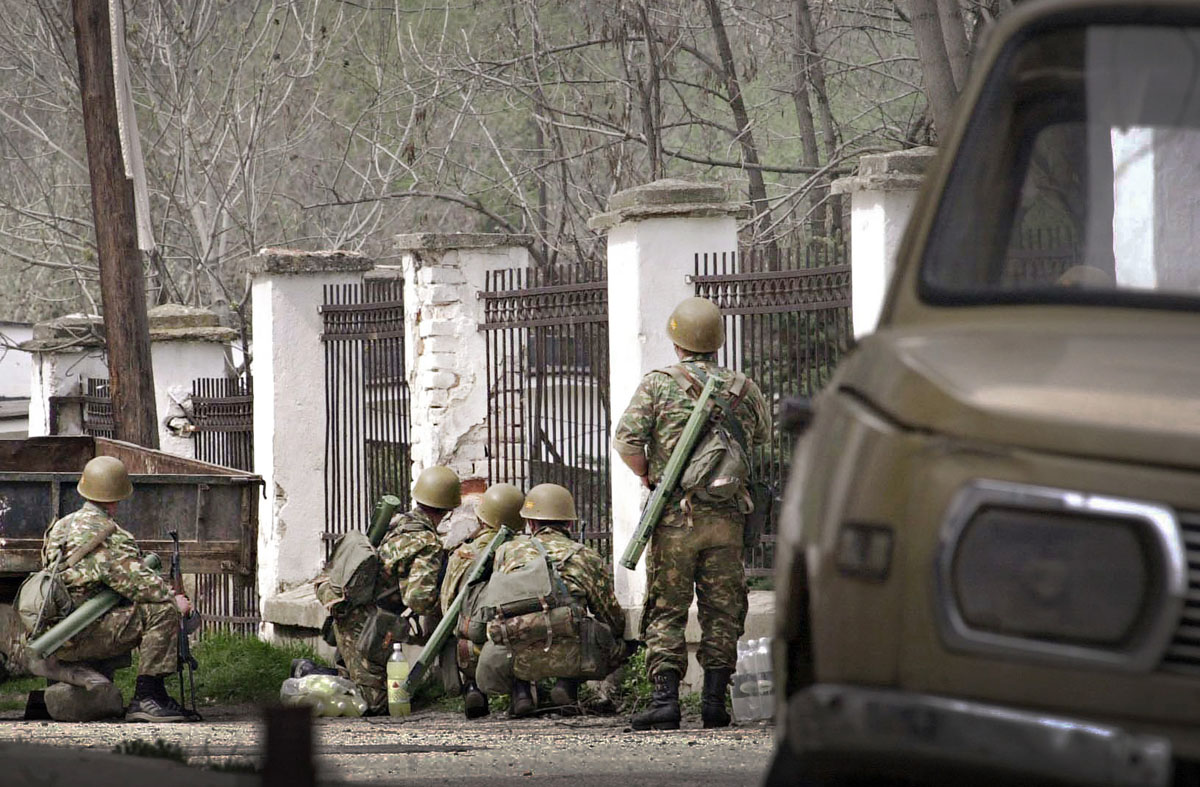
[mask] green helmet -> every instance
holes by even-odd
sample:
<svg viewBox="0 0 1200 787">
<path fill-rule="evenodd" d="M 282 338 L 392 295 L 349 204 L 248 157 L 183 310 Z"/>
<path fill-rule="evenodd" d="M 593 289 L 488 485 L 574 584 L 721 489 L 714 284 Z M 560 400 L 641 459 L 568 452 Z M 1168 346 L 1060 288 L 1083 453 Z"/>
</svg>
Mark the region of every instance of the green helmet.
<svg viewBox="0 0 1200 787">
<path fill-rule="evenodd" d="M 434 466 L 423 469 L 413 487 L 412 497 L 416 502 L 432 508 L 448 510 L 455 508 L 461 503 L 461 486 L 459 478 L 452 470 L 444 466 Z"/>
<path fill-rule="evenodd" d="M 99 456 L 90 460 L 85 466 L 80 480 L 77 485 L 77 491 L 85 499 L 97 502 L 114 502 L 126 499 L 132 495 L 133 489 L 127 470 L 121 460 L 110 456 Z"/>
<path fill-rule="evenodd" d="M 708 353 L 718 350 L 724 343 L 724 329 L 722 317 L 719 308 L 711 301 L 698 297 L 690 297 L 678 304 L 668 320 L 667 331 L 673 343 L 691 352 Z"/>
<path fill-rule="evenodd" d="M 577 517 L 573 497 L 565 487 L 550 483 L 544 483 L 533 487 L 526 496 L 521 511 L 521 518 L 532 520 L 565 521 L 576 521 Z"/>
<path fill-rule="evenodd" d="M 517 487 L 507 483 L 496 483 L 487 488 L 476 508 L 476 515 L 479 520 L 492 527 L 507 526 L 515 529 L 521 527 L 521 510 L 525 497 Z"/>
</svg>

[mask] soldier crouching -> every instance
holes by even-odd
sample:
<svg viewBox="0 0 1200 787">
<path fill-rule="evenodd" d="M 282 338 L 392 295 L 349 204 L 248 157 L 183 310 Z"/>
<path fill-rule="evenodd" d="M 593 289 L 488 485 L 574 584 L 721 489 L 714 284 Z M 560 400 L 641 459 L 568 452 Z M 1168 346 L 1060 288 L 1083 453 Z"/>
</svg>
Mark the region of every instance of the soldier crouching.
<svg viewBox="0 0 1200 787">
<path fill-rule="evenodd" d="M 344 579 L 330 582 L 331 565 L 315 582 L 317 596 L 330 612 L 334 637 L 345 671 L 358 688 L 368 706 L 368 714 L 381 714 L 387 711 L 386 663 L 395 642 L 407 641 L 411 615 L 438 615 L 439 586 L 446 556 L 436 527 L 461 501 L 460 479 L 449 468 L 437 466 L 424 469 L 413 486 L 414 509 L 394 516 L 380 545 L 369 557 L 377 560 L 377 570 L 354 572 L 343 567 Z M 293 676 L 336 671 L 317 667 L 306 659 L 293 664 Z M 356 596 L 348 586 L 356 581 L 349 576 L 353 573 L 367 578 L 365 592 Z M 346 541 L 340 542 L 330 563 L 337 563 Z"/>
<path fill-rule="evenodd" d="M 555 706 L 575 706 L 581 680 L 604 678 L 624 661 L 624 614 L 616 599 L 605 561 L 596 551 L 569 538 L 570 524 L 578 519 L 570 491 L 556 484 L 541 484 L 529 491 L 520 513 L 531 533 L 502 545 L 495 558 L 493 575 L 478 603 L 488 619 L 487 642 L 483 645 L 475 675 L 479 688 L 486 692 L 511 693 L 510 716 L 526 716 L 536 710 L 530 683 L 545 678 L 556 678 L 550 699 Z"/>
<path fill-rule="evenodd" d="M 486 549 L 503 525 L 516 533 L 521 527 L 521 511 L 525 496 L 517 487 L 506 483 L 499 483 L 488 486 L 476 508 L 477 528 L 471 536 L 460 544 L 448 558 L 446 571 L 441 590 L 441 607 L 444 614 L 449 610 L 462 589 L 462 585 L 475 561 Z M 481 646 L 463 635 L 456 643 L 456 662 L 462 677 L 462 692 L 465 717 L 472 720 L 489 714 L 488 696 L 477 685 L 476 672 Z"/>
<path fill-rule="evenodd" d="M 86 501 L 80 509 L 54 522 L 45 535 L 42 556 L 43 567 L 60 566 L 60 577 L 76 608 L 104 588 L 110 588 L 130 603 L 117 606 L 75 635 L 52 655 L 44 659 L 30 658 L 27 665 L 34 674 L 78 685 L 92 686 L 107 680 L 88 665 L 124 656 L 137 647 L 140 653 L 135 693 L 124 717 L 129 721 L 180 722 L 197 719 L 167 694 L 164 678 L 176 671 L 181 617 L 192 610 L 187 596 L 174 593 L 170 585 L 155 571 L 147 567 L 132 535 L 118 525 L 114 518 L 119 501 L 129 498 L 134 490 L 122 461 L 103 455 L 87 462 L 76 490 Z"/>
</svg>

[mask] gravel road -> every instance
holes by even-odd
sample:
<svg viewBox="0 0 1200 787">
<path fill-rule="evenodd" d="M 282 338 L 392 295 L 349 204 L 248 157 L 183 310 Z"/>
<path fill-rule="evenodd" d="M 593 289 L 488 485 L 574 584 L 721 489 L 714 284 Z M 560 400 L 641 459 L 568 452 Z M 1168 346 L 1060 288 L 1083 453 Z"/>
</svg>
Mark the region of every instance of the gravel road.
<svg viewBox="0 0 1200 787">
<path fill-rule="evenodd" d="M 502 713 L 469 723 L 460 714 L 427 710 L 406 718 L 318 719 L 314 726 L 318 771 L 323 784 L 476 785 L 503 783 L 597 787 L 643 785 L 757 785 L 767 765 L 772 745 L 772 728 L 765 726 L 736 727 L 713 731 L 700 729 L 698 719 L 685 721 L 685 729 L 675 732 L 633 733 L 624 718 L 592 716 L 565 718 L 553 716 L 510 722 Z M 182 746 L 193 765 L 208 762 L 261 761 L 260 742 L 262 738 L 258 713 L 252 708 L 208 710 L 205 722 L 187 725 L 27 722 L 0 716 L 0 744 L 18 742 L 72 747 L 78 751 L 107 752 L 125 739 L 163 740 Z"/>
</svg>

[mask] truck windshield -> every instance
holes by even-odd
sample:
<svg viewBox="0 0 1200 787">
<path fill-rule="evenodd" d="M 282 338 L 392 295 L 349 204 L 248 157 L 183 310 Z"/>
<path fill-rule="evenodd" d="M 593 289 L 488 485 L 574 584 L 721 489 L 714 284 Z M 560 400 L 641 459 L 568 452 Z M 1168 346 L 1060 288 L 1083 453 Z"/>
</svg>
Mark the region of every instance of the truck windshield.
<svg viewBox="0 0 1200 787">
<path fill-rule="evenodd" d="M 1009 47 L 992 73 L 955 161 L 926 250 L 920 281 L 923 299 L 935 303 L 1076 302 L 1200 308 L 1200 27 L 1091 26 L 1031 35 Z"/>
</svg>

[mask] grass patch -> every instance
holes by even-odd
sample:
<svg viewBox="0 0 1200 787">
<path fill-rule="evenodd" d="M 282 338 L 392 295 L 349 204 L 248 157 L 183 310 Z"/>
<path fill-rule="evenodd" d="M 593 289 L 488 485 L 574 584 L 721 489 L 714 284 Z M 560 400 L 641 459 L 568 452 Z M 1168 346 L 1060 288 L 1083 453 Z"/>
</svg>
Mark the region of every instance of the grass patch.
<svg viewBox="0 0 1200 787">
<path fill-rule="evenodd" d="M 0 684 L 0 711 L 24 710 L 26 703 L 27 696 L 30 691 L 45 689 L 46 685 L 45 680 L 39 677 L 24 677 L 8 680 Z"/>
<path fill-rule="evenodd" d="M 169 760 L 186 764 L 188 759 L 182 748 L 178 745 L 159 738 L 152 742 L 141 739 L 131 739 L 123 741 L 113 748 L 112 753 L 125 755 Z"/>
<path fill-rule="evenodd" d="M 263 703 L 277 700 L 282 682 L 290 676 L 290 665 L 293 658 L 309 658 L 324 665 L 311 647 L 302 643 L 272 644 L 251 637 L 219 632 L 210 634 L 192 644 L 192 653 L 199 663 L 195 676 L 197 705 Z M 138 664 L 136 653 L 131 667 L 118 671 L 114 680 L 126 698 L 132 697 Z M 168 691 L 178 697 L 178 677 L 168 677 Z M 189 682 L 185 669 L 184 682 Z"/>
</svg>

